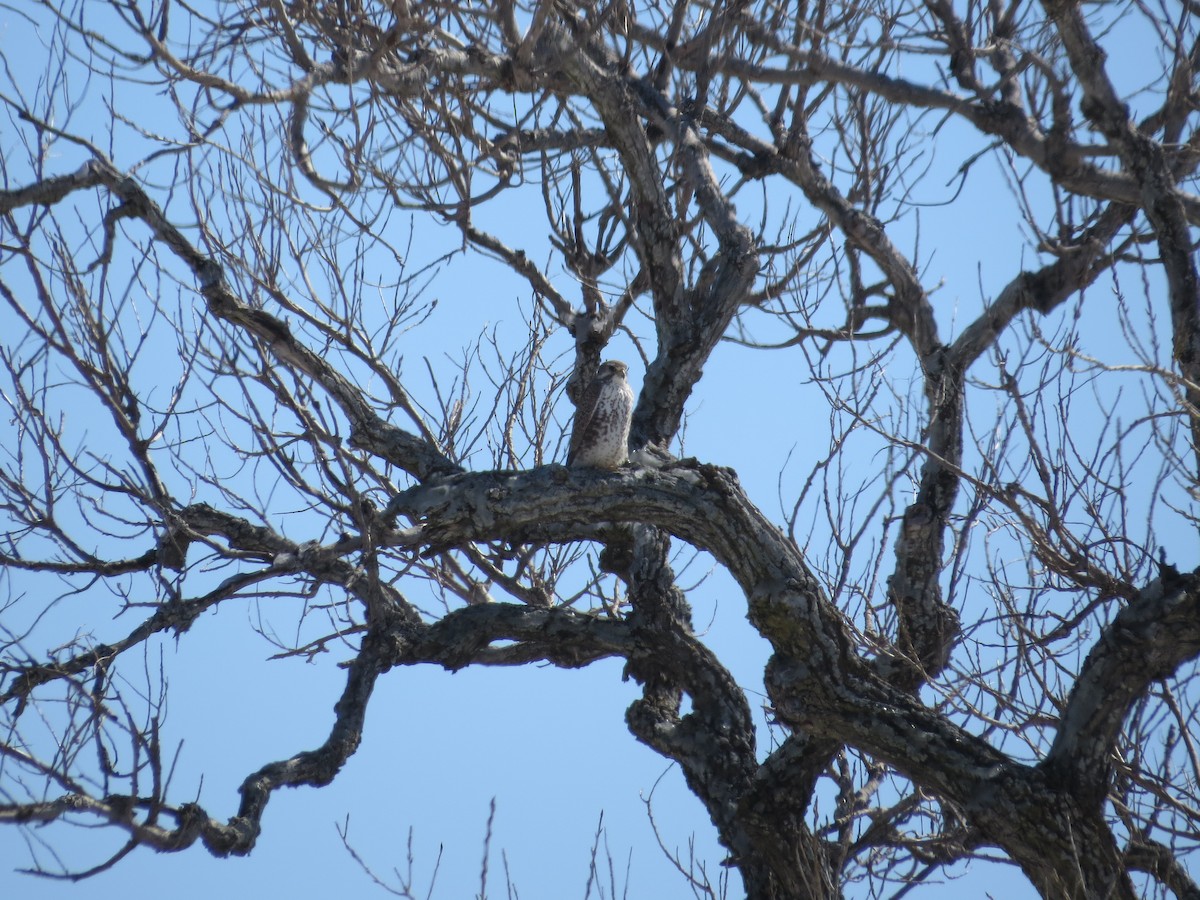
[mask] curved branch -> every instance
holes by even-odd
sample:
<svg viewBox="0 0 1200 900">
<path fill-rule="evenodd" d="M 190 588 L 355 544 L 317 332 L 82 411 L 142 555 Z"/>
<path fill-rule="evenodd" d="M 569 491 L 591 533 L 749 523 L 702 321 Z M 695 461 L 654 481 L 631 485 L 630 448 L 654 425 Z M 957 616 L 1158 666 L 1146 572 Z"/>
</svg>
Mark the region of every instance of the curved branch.
<svg viewBox="0 0 1200 900">
<path fill-rule="evenodd" d="M 1159 843 L 1139 838 L 1128 847 L 1125 853 L 1125 858 L 1130 868 L 1151 875 L 1173 892 L 1178 900 L 1200 900 L 1200 888 L 1171 849 Z"/>
<path fill-rule="evenodd" d="M 420 478 L 459 470 L 458 466 L 428 442 L 385 421 L 371 408 L 358 389 L 327 360 L 297 340 L 286 322 L 264 311 L 250 307 L 230 290 L 221 265 L 195 247 L 178 228 L 170 223 L 158 205 L 133 178 L 122 175 L 107 159 L 91 159 L 74 174 L 0 194 L 0 209 L 5 210 L 21 205 L 56 202 L 75 190 L 103 185 L 125 204 L 127 216 L 139 218 L 194 274 L 211 313 L 256 337 L 278 361 L 308 375 L 333 397 L 352 424 L 350 443 L 380 456 Z"/>
<path fill-rule="evenodd" d="M 1138 187 L 1138 202 L 1155 231 L 1169 291 L 1174 357 L 1186 381 L 1200 385 L 1200 276 L 1194 256 L 1187 205 L 1188 200 L 1178 188 L 1176 175 L 1163 145 L 1135 127 L 1128 107 L 1120 98 L 1105 68 L 1105 54 L 1092 36 L 1077 5 L 1059 0 L 1043 0 L 1043 5 L 1057 29 L 1084 94 L 1081 106 L 1085 115 L 1112 141 Z M 1185 396 L 1188 404 L 1196 475 L 1200 470 L 1200 391 L 1188 389 Z"/>
<path fill-rule="evenodd" d="M 1200 655 L 1200 573 L 1180 574 L 1166 566 L 1161 576 L 1150 584 L 1107 626 L 1087 657 L 1063 713 L 1056 738 L 1043 766 L 1066 780 L 1098 807 L 1104 797 L 1110 780 L 1112 752 L 1128 712 L 1154 681 L 1170 677 L 1182 664 Z"/>
<path fill-rule="evenodd" d="M 776 650 L 767 672 L 767 686 L 780 720 L 805 733 L 861 749 L 966 809 L 988 839 L 1002 846 L 1047 893 L 1081 898 L 1101 889 L 1132 898 L 1131 886 L 1121 872 L 1112 834 L 1097 811 L 1081 806 L 1071 789 L 1055 783 L 1044 770 L 1021 766 L 878 676 L 856 651 L 848 623 L 826 598 L 799 552 L 752 506 L 728 471 L 701 464 L 681 463 L 669 468 L 607 475 L 549 466 L 527 473 L 467 473 L 421 484 L 397 496 L 387 509 L 418 524 L 389 538 L 395 544 L 436 548 L 502 537 L 513 541 L 554 532 L 560 541 L 580 537 L 596 519 L 650 523 L 712 553 L 733 575 L 747 594 L 750 620 Z M 1069 864 L 1081 851 L 1075 841 L 1086 841 L 1089 865 L 1076 870 Z"/>
</svg>

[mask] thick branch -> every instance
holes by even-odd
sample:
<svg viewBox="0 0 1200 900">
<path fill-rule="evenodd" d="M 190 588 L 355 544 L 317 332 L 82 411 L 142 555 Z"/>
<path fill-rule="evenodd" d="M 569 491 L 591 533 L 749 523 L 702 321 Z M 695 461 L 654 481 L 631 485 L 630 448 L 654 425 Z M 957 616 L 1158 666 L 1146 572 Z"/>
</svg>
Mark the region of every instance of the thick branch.
<svg viewBox="0 0 1200 900">
<path fill-rule="evenodd" d="M 1164 147 L 1134 126 L 1127 106 L 1119 97 L 1105 69 L 1105 54 L 1091 35 L 1078 5 L 1060 0 L 1043 0 L 1043 4 L 1061 36 L 1073 69 L 1084 92 L 1082 110 L 1114 144 L 1139 187 L 1139 203 L 1155 231 L 1168 286 L 1173 332 L 1173 355 L 1188 386 L 1185 394 L 1191 430 L 1196 475 L 1200 472 L 1200 387 L 1200 348 L 1200 274 L 1196 266 L 1185 198 L 1178 188 L 1175 175 Z"/>
<path fill-rule="evenodd" d="M 1143 590 L 1133 602 L 1120 611 L 1088 655 L 1064 710 L 1056 737 L 1043 766 L 1072 785 L 1080 795 L 1099 807 L 1107 792 L 1115 743 L 1129 711 L 1155 681 L 1171 677 L 1182 664 L 1200 655 L 1200 573 L 1180 575 L 1169 569 Z"/>
<path fill-rule="evenodd" d="M 1079 807 L 1072 793 L 1055 787 L 1037 770 L 1014 764 L 1002 754 L 875 675 L 856 651 L 846 621 L 828 602 L 797 550 L 748 502 L 728 473 L 710 466 L 681 464 L 669 469 L 606 475 L 547 467 L 523 474 L 467 473 L 412 488 L 396 498 L 388 511 L 418 522 L 416 528 L 396 533 L 396 542 L 437 547 L 497 538 L 522 540 L 526 534 L 558 531 L 558 540 L 571 540 L 597 519 L 650 523 L 710 552 L 730 570 L 748 596 L 750 621 L 776 648 L 766 680 L 778 717 L 791 727 L 837 743 L 846 743 L 888 762 L 920 784 L 968 809 L 988 839 L 1005 848 L 1046 892 L 1081 898 L 1098 885 L 1132 896 L 1121 876 L 1111 833 L 1093 811 Z M 1061 875 L 1080 835 L 1087 835 L 1093 867 L 1078 875 Z"/>
</svg>

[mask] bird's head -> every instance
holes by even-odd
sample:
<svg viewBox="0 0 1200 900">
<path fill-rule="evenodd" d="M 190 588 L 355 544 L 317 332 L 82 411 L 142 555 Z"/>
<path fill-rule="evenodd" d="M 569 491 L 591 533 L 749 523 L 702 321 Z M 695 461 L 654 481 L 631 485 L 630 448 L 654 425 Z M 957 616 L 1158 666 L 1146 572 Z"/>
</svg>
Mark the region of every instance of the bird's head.
<svg viewBox="0 0 1200 900">
<path fill-rule="evenodd" d="M 626 378 L 628 371 L 628 365 L 621 361 L 611 360 L 605 362 L 600 365 L 597 371 L 597 378 L 604 380 L 609 380 L 613 378 Z"/>
</svg>

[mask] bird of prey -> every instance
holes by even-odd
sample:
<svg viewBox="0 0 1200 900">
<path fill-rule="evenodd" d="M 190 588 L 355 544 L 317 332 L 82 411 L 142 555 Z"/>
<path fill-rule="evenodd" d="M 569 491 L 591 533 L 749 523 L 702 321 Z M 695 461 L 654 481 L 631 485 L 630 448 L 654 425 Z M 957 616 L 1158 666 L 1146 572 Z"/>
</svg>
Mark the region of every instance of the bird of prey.
<svg viewBox="0 0 1200 900">
<path fill-rule="evenodd" d="M 628 440 L 634 399 L 632 390 L 626 378 L 628 370 L 627 364 L 620 361 L 606 361 L 599 366 L 595 376 L 584 392 L 576 411 L 567 459 L 568 465 L 614 470 L 626 462 L 628 454 Z"/>
</svg>

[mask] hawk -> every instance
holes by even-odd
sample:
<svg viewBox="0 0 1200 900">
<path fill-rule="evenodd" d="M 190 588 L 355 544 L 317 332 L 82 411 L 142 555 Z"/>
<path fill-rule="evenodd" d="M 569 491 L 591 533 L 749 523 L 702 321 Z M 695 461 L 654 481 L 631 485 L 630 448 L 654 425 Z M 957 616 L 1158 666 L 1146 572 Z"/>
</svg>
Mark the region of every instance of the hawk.
<svg viewBox="0 0 1200 900">
<path fill-rule="evenodd" d="M 600 365 L 595 376 L 584 392 L 576 411 L 567 459 L 568 466 L 597 468 L 615 470 L 627 460 L 629 431 L 634 399 L 632 390 L 626 379 L 628 368 L 626 363 L 619 361 L 606 361 Z"/>
</svg>

